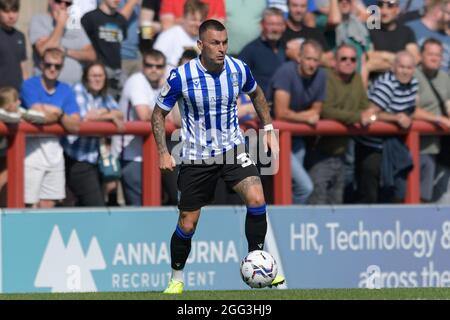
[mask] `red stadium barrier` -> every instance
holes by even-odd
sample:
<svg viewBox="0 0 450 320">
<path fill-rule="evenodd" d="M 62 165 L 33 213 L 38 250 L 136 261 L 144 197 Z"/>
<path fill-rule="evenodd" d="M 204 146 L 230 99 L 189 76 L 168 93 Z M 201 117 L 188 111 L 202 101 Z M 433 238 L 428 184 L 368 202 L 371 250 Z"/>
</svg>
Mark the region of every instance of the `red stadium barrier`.
<svg viewBox="0 0 450 320">
<path fill-rule="evenodd" d="M 405 203 L 412 204 L 420 203 L 420 170 L 419 139 L 420 135 L 437 135 L 449 133 L 439 126 L 423 121 L 415 121 L 409 130 L 403 130 L 393 124 L 381 122 L 377 122 L 365 128 L 358 125 L 352 126 L 347 126 L 339 122 L 328 120 L 322 120 L 315 126 L 303 124 L 297 124 L 280 121 L 274 121 L 274 127 L 280 130 L 280 164 L 278 173 L 274 176 L 274 204 L 281 205 L 287 205 L 292 204 L 292 190 L 290 160 L 291 140 L 292 135 L 404 135 L 413 158 L 414 168 L 408 178 Z M 116 126 L 107 122 L 83 122 L 80 126 L 79 135 L 103 135 L 130 134 L 143 136 L 143 177 L 148 177 L 143 179 L 143 206 L 159 206 L 161 202 L 161 189 L 159 165 L 159 158 L 155 142 L 151 134 L 151 127 L 149 122 L 126 122 L 124 131 L 119 132 Z M 25 122 L 8 126 L 0 122 L 0 135 L 8 136 L 7 166 L 8 172 L 7 203 L 9 208 L 24 208 L 24 176 L 25 136 L 41 134 L 64 135 L 69 134 L 59 125 L 36 126 Z M 174 131 L 175 127 L 167 124 L 166 129 L 168 134 Z M 256 123 L 249 125 L 255 127 Z"/>
<path fill-rule="evenodd" d="M 394 124 L 383 122 L 376 122 L 367 127 L 362 127 L 358 125 L 347 126 L 339 122 L 330 120 L 321 120 L 317 125 L 313 126 L 305 124 L 297 124 L 280 121 L 274 121 L 274 127 L 280 131 L 280 168 L 274 179 L 274 204 L 281 205 L 287 205 L 292 204 L 292 188 L 290 162 L 291 136 L 294 135 L 391 135 L 406 135 L 405 141 L 412 155 L 414 166 L 408 177 L 405 203 L 410 204 L 420 204 L 420 135 L 437 135 L 449 133 L 441 127 L 425 121 L 415 121 L 409 130 L 403 130 Z"/>
</svg>

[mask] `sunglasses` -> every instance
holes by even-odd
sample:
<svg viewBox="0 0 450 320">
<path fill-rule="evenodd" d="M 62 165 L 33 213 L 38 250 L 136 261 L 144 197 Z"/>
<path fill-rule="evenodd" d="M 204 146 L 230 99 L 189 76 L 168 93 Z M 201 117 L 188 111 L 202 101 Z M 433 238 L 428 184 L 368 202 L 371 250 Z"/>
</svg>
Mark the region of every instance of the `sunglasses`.
<svg viewBox="0 0 450 320">
<path fill-rule="evenodd" d="M 54 0 L 56 4 L 61 5 L 61 4 L 65 4 L 67 8 L 68 7 L 72 5 L 72 1 L 56 0 Z"/>
<path fill-rule="evenodd" d="M 63 66 L 62 64 L 57 64 L 44 62 L 44 67 L 47 69 L 52 69 L 50 68 L 55 67 L 56 70 L 61 70 Z"/>
<path fill-rule="evenodd" d="M 144 63 L 144 67 L 147 68 L 152 68 L 154 67 L 158 69 L 162 69 L 166 67 L 165 66 L 164 64 L 158 64 Z"/>
<path fill-rule="evenodd" d="M 346 57 L 344 56 L 339 59 L 342 63 L 343 62 L 350 60 L 353 64 L 354 63 L 358 60 L 357 59 L 356 57 Z"/>
<path fill-rule="evenodd" d="M 381 8 L 381 7 L 386 6 L 389 8 L 393 8 L 398 6 L 398 3 L 395 1 L 378 1 L 377 4 L 377 6 Z"/>
</svg>

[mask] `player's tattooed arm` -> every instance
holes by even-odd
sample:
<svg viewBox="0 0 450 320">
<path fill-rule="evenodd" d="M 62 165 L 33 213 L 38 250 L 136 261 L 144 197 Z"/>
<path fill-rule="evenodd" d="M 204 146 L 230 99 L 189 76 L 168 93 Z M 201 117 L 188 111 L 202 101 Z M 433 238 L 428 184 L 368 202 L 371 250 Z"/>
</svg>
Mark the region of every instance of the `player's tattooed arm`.
<svg viewBox="0 0 450 320">
<path fill-rule="evenodd" d="M 168 112 L 162 109 L 158 106 L 155 106 L 152 116 L 151 120 L 153 133 L 156 141 L 159 154 L 159 163 L 160 169 L 164 171 L 166 170 L 173 171 L 176 165 L 175 159 L 171 156 L 167 148 L 165 130 L 165 117 L 167 116 Z"/>
<path fill-rule="evenodd" d="M 249 94 L 255 109 L 263 125 L 264 126 L 272 123 L 272 120 L 270 114 L 269 107 L 263 92 L 260 86 L 257 86 L 256 90 Z"/>
<path fill-rule="evenodd" d="M 166 142 L 165 125 L 165 117 L 167 116 L 168 112 L 156 105 L 153 111 L 151 121 L 153 133 L 156 141 L 159 154 L 167 153 L 168 151 Z"/>
</svg>

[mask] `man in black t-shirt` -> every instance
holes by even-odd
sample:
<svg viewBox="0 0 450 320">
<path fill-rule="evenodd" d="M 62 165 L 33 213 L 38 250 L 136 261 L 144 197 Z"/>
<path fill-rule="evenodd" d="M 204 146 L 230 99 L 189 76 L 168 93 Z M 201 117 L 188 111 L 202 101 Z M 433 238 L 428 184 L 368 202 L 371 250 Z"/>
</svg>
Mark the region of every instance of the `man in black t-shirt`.
<svg viewBox="0 0 450 320">
<path fill-rule="evenodd" d="M 377 3 L 380 9 L 381 28 L 369 30 L 371 40 L 373 47 L 368 53 L 368 62 L 366 66 L 371 74 L 371 79 L 391 69 L 393 65 L 396 53 L 405 50 L 411 53 L 418 64 L 419 60 L 419 50 L 414 33 L 409 27 L 399 24 L 398 19 L 400 13 L 399 0 L 379 0 Z"/>
<path fill-rule="evenodd" d="M 18 15 L 20 4 L 20 0 L 0 0 L 0 82 L 0 88 L 3 87 L 10 86 L 19 91 L 23 80 L 28 77 L 26 70 L 26 55 L 25 38 L 23 33 L 15 29 L 14 26 L 18 19 Z"/>
<path fill-rule="evenodd" d="M 120 92 L 121 62 L 121 43 L 127 36 L 127 20 L 122 14 L 118 12 L 118 8 L 120 1 L 114 0 L 103 0 L 98 8 L 85 14 L 81 20 L 82 25 L 88 35 L 97 54 L 98 59 L 102 61 L 107 67 L 108 80 L 110 81 L 111 93 L 116 97 Z"/>
<path fill-rule="evenodd" d="M 321 64 L 327 66 L 333 66 L 334 56 L 328 46 L 325 38 L 322 32 L 317 28 L 312 28 L 305 26 L 304 21 L 305 15 L 307 14 L 308 0 L 288 0 L 288 18 L 286 22 L 287 26 L 285 31 L 281 39 L 281 42 L 286 50 L 286 55 L 289 59 L 294 60 L 298 58 L 300 50 L 300 46 L 303 41 L 307 39 L 312 39 L 318 42 L 324 50 L 322 56 Z"/>
</svg>

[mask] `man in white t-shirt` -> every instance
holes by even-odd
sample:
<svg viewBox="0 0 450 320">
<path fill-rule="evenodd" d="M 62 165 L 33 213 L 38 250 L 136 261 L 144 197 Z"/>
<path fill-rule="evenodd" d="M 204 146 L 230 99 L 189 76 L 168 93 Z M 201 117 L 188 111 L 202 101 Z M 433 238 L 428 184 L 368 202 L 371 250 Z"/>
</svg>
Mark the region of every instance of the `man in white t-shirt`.
<svg viewBox="0 0 450 320">
<path fill-rule="evenodd" d="M 57 48 L 51 48 L 45 50 L 40 63 L 43 76 L 36 76 L 24 81 L 21 90 L 21 100 L 24 107 L 37 116 L 32 122 L 43 124 L 59 123 L 69 132 L 74 133 L 78 131 L 80 122 L 79 109 L 73 89 L 67 84 L 57 80 L 63 67 L 64 52 Z M 33 136 L 27 138 L 25 164 L 25 182 L 24 199 L 26 204 L 34 208 L 51 208 L 55 206 L 57 201 L 65 199 L 65 166 L 62 147 L 57 136 Z"/>
<path fill-rule="evenodd" d="M 206 19 L 208 12 L 208 7 L 203 2 L 187 1 L 184 7 L 184 15 L 182 23 L 179 25 L 174 26 L 161 33 L 158 37 L 154 45 L 154 48 L 161 51 L 166 56 L 167 64 L 166 76 L 168 76 L 171 69 L 176 68 L 178 65 L 179 60 L 185 50 L 192 48 L 197 50 L 198 30 L 202 22 Z"/>
<path fill-rule="evenodd" d="M 157 50 L 153 49 L 143 54 L 143 68 L 142 72 L 135 73 L 127 80 L 124 86 L 119 104 L 120 109 L 124 115 L 125 121 L 150 121 L 155 102 L 163 83 L 166 65 L 166 60 L 164 54 Z M 122 169 L 122 186 L 124 191 L 125 201 L 127 205 L 134 205 L 138 206 L 142 205 L 142 178 L 141 169 L 142 159 L 142 140 L 141 136 L 126 135 L 122 136 L 115 136 L 113 139 L 113 154 L 121 159 Z"/>
</svg>

